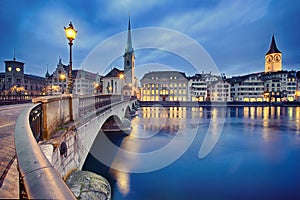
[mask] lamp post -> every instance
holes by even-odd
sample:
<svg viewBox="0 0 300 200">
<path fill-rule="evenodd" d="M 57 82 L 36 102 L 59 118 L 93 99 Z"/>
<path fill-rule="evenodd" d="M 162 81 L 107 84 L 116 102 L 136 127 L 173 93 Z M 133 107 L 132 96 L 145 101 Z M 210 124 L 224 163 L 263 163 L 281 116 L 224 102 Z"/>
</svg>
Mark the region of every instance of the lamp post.
<svg viewBox="0 0 300 200">
<path fill-rule="evenodd" d="M 72 94 L 73 87 L 72 72 L 72 50 L 73 40 L 75 40 L 77 32 L 74 28 L 72 22 L 70 22 L 69 25 L 69 27 L 64 27 L 66 35 L 66 37 L 69 41 L 70 50 L 70 54 L 69 69 L 68 78 L 68 82 L 67 94 Z"/>
<path fill-rule="evenodd" d="M 69 68 L 67 88 L 66 94 L 72 94 L 73 87 L 72 72 L 72 50 L 73 40 L 75 40 L 77 32 L 74 28 L 72 22 L 70 22 L 69 25 L 69 27 L 64 27 L 66 35 L 66 37 L 69 41 L 70 51 L 70 57 Z M 71 121 L 73 121 L 73 110 L 72 95 L 71 95 L 69 101 L 70 120 Z"/>
</svg>

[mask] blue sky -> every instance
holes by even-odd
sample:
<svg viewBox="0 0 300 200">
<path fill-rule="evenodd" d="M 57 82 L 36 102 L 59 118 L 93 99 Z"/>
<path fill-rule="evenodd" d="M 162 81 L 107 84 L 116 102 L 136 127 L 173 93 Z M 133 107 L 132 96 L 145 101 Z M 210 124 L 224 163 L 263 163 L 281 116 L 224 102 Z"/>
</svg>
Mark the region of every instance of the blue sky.
<svg viewBox="0 0 300 200">
<path fill-rule="evenodd" d="M 217 66 L 220 72 L 224 73 L 228 76 L 264 71 L 264 56 L 269 47 L 272 34 L 275 33 L 277 45 L 283 54 L 283 68 L 287 70 L 293 69 L 298 71 L 300 67 L 300 31 L 299 27 L 300 21 L 300 2 L 296 0 L 209 0 L 202 1 L 196 0 L 142 0 L 112 0 L 108 1 L 96 0 L 85 1 L 81 0 L 28 0 L 24 1 L 14 0 L 1 0 L 0 5 L 0 24 L 1 28 L 0 47 L 0 59 L 3 63 L 0 71 L 4 71 L 4 60 L 12 60 L 15 47 L 17 60 L 25 62 L 25 73 L 44 76 L 47 65 L 50 73 L 55 69 L 59 56 L 67 65 L 69 50 L 63 27 L 72 21 L 78 32 L 74 45 L 73 64 L 74 68 L 83 68 L 89 70 L 90 66 L 82 65 L 85 59 L 97 45 L 116 34 L 127 30 L 128 14 L 130 10 L 132 29 L 139 29 L 147 27 L 155 27 L 171 29 L 186 35 L 197 42 L 206 50 Z M 194 73 L 188 66 L 189 64 L 183 60 L 178 59 L 160 51 L 136 51 L 136 66 L 147 66 L 147 63 L 158 63 L 175 70 L 185 71 L 188 75 Z M 103 73 L 104 68 L 108 68 L 98 63 L 96 68 L 90 68 L 94 72 Z M 112 65 L 122 67 L 121 55 Z M 124 51 L 126 40 L 124 33 L 124 42 L 119 42 L 120 50 Z M 176 41 L 177 48 L 181 48 L 182 41 Z M 135 35 L 133 31 L 132 38 L 135 49 Z M 149 67 L 143 70 L 150 71 Z"/>
</svg>

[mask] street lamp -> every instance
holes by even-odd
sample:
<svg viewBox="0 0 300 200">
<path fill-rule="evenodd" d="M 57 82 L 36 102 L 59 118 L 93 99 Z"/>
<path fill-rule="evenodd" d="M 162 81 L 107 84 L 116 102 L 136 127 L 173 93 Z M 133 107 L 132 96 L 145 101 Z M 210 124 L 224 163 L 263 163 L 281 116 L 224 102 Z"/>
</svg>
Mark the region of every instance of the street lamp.
<svg viewBox="0 0 300 200">
<path fill-rule="evenodd" d="M 64 27 L 66 35 L 66 37 L 69 41 L 70 51 L 70 59 L 69 66 L 68 81 L 68 85 L 67 94 L 72 94 L 73 87 L 72 72 L 72 50 L 73 40 L 75 40 L 77 32 L 74 28 L 72 22 L 70 22 L 69 25 L 69 27 Z"/>
</svg>

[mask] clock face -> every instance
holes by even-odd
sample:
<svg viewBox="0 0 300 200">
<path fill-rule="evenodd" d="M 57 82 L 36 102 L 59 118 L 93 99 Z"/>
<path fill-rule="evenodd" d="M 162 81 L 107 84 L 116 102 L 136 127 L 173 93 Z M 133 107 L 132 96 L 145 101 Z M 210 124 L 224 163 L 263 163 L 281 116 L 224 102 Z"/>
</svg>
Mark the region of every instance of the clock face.
<svg viewBox="0 0 300 200">
<path fill-rule="evenodd" d="M 281 61 L 281 56 L 277 54 L 277 55 L 274 56 L 274 60 L 277 62 Z"/>
<path fill-rule="evenodd" d="M 12 67 L 10 66 L 6 69 L 8 69 L 8 71 L 12 71 Z"/>
<path fill-rule="evenodd" d="M 266 59 L 267 63 L 269 63 L 273 61 L 273 56 L 269 55 L 268 55 Z"/>
<path fill-rule="evenodd" d="M 20 72 L 21 70 L 18 66 L 16 69 L 17 72 Z"/>
</svg>

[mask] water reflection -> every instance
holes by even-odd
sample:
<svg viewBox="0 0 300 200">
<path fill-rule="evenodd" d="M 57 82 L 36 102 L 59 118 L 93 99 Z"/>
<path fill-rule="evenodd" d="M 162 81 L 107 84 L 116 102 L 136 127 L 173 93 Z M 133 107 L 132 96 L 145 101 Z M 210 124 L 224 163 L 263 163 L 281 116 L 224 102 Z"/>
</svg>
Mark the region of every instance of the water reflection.
<svg viewBox="0 0 300 200">
<path fill-rule="evenodd" d="M 116 170 L 112 168 L 111 168 L 109 172 L 110 172 L 116 181 L 117 186 L 119 191 L 120 191 L 123 196 L 126 196 L 130 191 L 130 178 L 129 173 L 121 171 Z"/>
<path fill-rule="evenodd" d="M 178 136 L 179 142 L 176 148 L 180 148 L 180 142 L 184 141 L 194 128 L 198 128 L 198 133 L 194 143 L 181 157 L 169 166 L 154 172 L 141 174 L 131 173 L 113 169 L 105 170 L 99 167 L 97 172 L 110 180 L 113 190 L 113 199 L 197 199 L 217 199 L 224 196 L 224 199 L 237 199 L 235 188 L 239 188 L 241 197 L 248 197 L 248 199 L 256 199 L 257 195 L 253 194 L 253 190 L 269 199 L 277 195 L 279 190 L 285 194 L 298 194 L 295 188 L 300 177 L 295 169 L 299 169 L 300 137 L 300 107 L 224 107 L 220 108 L 198 107 L 183 108 L 175 107 L 166 108 L 158 107 L 146 107 L 140 109 L 136 118 L 132 119 L 132 130 L 130 135 L 123 138 L 111 138 L 124 151 L 133 152 L 146 152 L 155 151 L 170 143 L 174 137 Z M 209 129 L 209 135 L 212 140 L 216 141 L 219 136 L 218 131 L 222 130 L 220 141 L 213 150 L 213 155 L 201 160 L 196 157 L 203 139 Z M 150 164 L 136 158 L 135 156 L 122 158 L 120 152 L 111 152 L 111 159 L 112 165 L 124 165 L 128 171 L 138 165 Z M 225 119 L 224 129 L 221 125 L 221 119 Z M 94 166 L 100 166 L 101 163 L 92 164 L 88 167 Z M 101 151 L 109 151 L 105 146 Z M 160 162 L 160 160 L 152 160 L 148 162 Z M 178 182 L 180 182 L 183 189 L 179 188 Z M 291 183 L 288 190 L 285 186 Z M 204 187 L 208 190 L 198 190 Z M 215 193 L 221 194 L 216 198 Z"/>
</svg>

